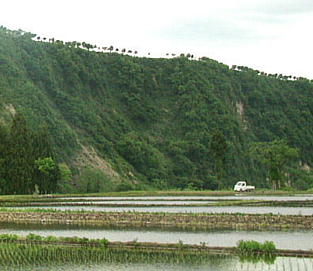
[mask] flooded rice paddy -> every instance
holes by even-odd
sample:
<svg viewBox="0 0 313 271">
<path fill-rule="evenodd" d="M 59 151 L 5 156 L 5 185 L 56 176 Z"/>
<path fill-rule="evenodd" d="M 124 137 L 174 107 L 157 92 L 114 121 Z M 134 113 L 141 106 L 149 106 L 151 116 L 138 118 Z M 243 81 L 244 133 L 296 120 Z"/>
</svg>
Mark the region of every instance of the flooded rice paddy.
<svg viewBox="0 0 313 271">
<path fill-rule="evenodd" d="M 284 196 L 268 196 L 252 195 L 246 194 L 240 193 L 242 194 L 237 194 L 233 196 L 141 196 L 135 197 L 137 196 L 131 197 L 71 197 L 57 198 L 60 199 L 64 199 L 82 201 L 99 201 L 97 200 L 106 201 L 123 201 L 127 200 L 130 201 L 174 201 L 204 201 L 227 200 L 255 200 L 278 201 L 294 201 L 313 200 L 313 194 L 298 195 Z"/>
<path fill-rule="evenodd" d="M 185 244 L 204 244 L 207 246 L 219 246 L 234 247 L 239 240 L 253 240 L 261 242 L 268 241 L 273 241 L 278 249 L 290 249 L 313 250 L 313 231 L 224 231 L 220 230 L 208 231 L 184 231 L 152 229 L 129 229 L 106 227 L 96 227 L 65 225 L 31 225 L 9 224 L 0 224 L 0 234 L 15 234 L 25 236 L 31 233 L 43 236 L 72 237 L 74 236 L 81 237 L 86 237 L 90 239 L 98 239 L 105 238 L 111 241 L 119 241 L 126 242 L 135 240 L 139 242 L 172 243 L 177 243 L 181 242 Z"/>
<path fill-rule="evenodd" d="M 230 257 L 221 258 L 217 257 L 203 264 L 183 264 L 153 263 L 113 263 L 91 264 L 83 264 L 79 265 L 75 264 L 68 264 L 44 266 L 39 266 L 37 267 L 33 265 L 20 267 L 1 267 L 1 270 L 8 271 L 83 271 L 144 271 L 189 271 L 308 271 L 313 270 L 313 259 L 277 257 L 274 263 L 271 264 L 263 262 L 254 263 L 250 262 L 241 262 L 238 257 Z"/>
<path fill-rule="evenodd" d="M 15 234 L 25 236 L 31 233 L 43 236 L 53 236 L 62 237 L 74 236 L 95 239 L 105 238 L 111 241 L 120 241 L 125 242 L 129 241 L 167 243 L 202 244 L 212 247 L 217 246 L 234 247 L 239 240 L 273 241 L 278 249 L 303 250 L 313 250 L 313 231 L 241 231 L 237 230 L 227 231 L 223 230 L 199 231 L 184 231 L 148 228 L 138 229 L 115 227 L 107 227 L 64 225 L 21 225 L 4 223 L 0 225 L 0 234 Z M 313 208 L 307 207 L 249 206 L 187 206 L 194 204 L 213 204 L 219 201 L 255 200 L 276 201 L 313 201 L 313 195 L 281 196 L 258 196 L 243 194 L 232 196 L 214 196 L 144 197 L 81 197 L 63 198 L 71 201 L 72 206 L 66 206 L 66 202 L 60 202 L 63 206 L 53 206 L 27 207 L 36 208 L 63 210 L 73 210 L 119 212 L 198 213 L 233 213 L 256 214 L 307 215 L 313 215 Z M 65 270 L 72 271 L 98 271 L 102 270 L 113 271 L 135 270 L 140 271 L 159 271 L 163 270 L 176 271 L 198 271 L 202 270 L 219 271 L 304 271 L 313 270 L 313 259 L 306 258 L 278 257 L 271 263 L 263 262 L 243 262 L 236 256 L 214 255 L 212 259 L 204 263 L 167 263 L 162 261 L 155 263 L 136 263 L 122 262 L 92 263 L 84 264 L 70 263 L 58 265 L 37 265 L 9 267 L 0 265 L 1 270 L 18 271 L 22 270 L 29 271 L 61 271 Z M 95 206 L 91 204 L 110 204 L 115 205 L 110 207 Z M 75 204 L 90 204 L 86 206 L 75 206 Z M 122 204 L 131 204 L 131 207 L 123 207 Z M 160 204 L 165 206 L 152 206 Z M 26 207 L 13 207 L 17 209 Z"/>
<path fill-rule="evenodd" d="M 194 200 L 190 201 L 176 200 L 102 200 L 96 199 L 98 200 L 75 201 L 68 202 L 64 201 L 54 203 L 57 204 L 65 205 L 69 203 L 78 204 L 98 204 L 119 205 L 126 205 L 124 204 L 131 205 L 166 205 L 170 206 L 181 205 L 209 204 L 215 203 L 218 201 L 208 200 Z"/>
<path fill-rule="evenodd" d="M 87 205 L 89 206 L 49 206 L 27 207 L 27 209 L 52 209 L 64 211 L 69 210 L 79 211 L 80 210 L 88 211 L 107 212 L 140 212 L 163 213 L 233 213 L 256 214 L 270 214 L 293 215 L 313 215 L 313 207 L 297 207 L 263 206 L 195 206 L 161 206 L 141 207 L 137 206 L 131 207 L 123 207 L 119 206 L 111 207 L 93 206 Z M 15 209 L 18 208 L 26 208 L 24 207 L 11 207 Z"/>
</svg>

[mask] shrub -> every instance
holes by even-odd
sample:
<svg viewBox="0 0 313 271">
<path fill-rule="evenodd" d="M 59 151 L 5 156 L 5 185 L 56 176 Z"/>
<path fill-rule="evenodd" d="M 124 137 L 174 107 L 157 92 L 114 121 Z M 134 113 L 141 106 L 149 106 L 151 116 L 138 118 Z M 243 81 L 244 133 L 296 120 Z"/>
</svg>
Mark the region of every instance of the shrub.
<svg viewBox="0 0 313 271">
<path fill-rule="evenodd" d="M 100 170 L 96 168 L 89 167 L 85 167 L 81 172 L 80 176 L 76 179 L 76 181 L 77 191 L 81 193 L 88 193 L 107 192 L 114 191 L 115 187 L 115 186 L 111 178 L 106 175 Z"/>
<path fill-rule="evenodd" d="M 130 191 L 134 190 L 134 185 L 131 183 L 127 181 L 125 181 L 121 182 L 121 183 L 117 185 L 116 190 L 117 192 Z"/>
</svg>

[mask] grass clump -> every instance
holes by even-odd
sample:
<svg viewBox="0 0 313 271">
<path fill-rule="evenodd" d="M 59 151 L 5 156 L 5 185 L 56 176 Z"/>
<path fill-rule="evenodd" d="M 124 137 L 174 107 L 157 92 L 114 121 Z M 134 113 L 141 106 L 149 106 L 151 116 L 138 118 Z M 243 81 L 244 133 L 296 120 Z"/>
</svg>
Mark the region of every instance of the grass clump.
<svg viewBox="0 0 313 271">
<path fill-rule="evenodd" d="M 19 236 L 14 234 L 1 234 L 0 237 L 0 242 L 13 241 L 14 241 L 18 240 Z"/>
<path fill-rule="evenodd" d="M 26 238 L 27 241 L 42 241 L 43 239 L 43 237 L 42 236 L 31 233 L 27 235 Z"/>
<path fill-rule="evenodd" d="M 273 254 L 276 252 L 276 248 L 275 244 L 271 241 L 266 241 L 263 243 L 258 242 L 253 240 L 249 240 L 245 241 L 244 240 L 240 240 L 237 245 L 237 250 L 239 254 L 244 255 L 266 254 L 269 255 Z"/>
</svg>

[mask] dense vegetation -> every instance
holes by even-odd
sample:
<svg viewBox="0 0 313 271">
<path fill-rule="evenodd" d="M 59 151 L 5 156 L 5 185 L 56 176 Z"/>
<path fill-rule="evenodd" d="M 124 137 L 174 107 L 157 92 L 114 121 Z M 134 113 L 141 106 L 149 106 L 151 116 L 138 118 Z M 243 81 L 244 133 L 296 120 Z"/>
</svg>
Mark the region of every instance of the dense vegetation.
<svg viewBox="0 0 313 271">
<path fill-rule="evenodd" d="M 45 173 L 38 168 L 58 162 L 59 184 L 57 188 L 39 188 L 40 192 L 90 192 L 155 188 L 204 189 L 228 188 L 238 180 L 244 179 L 258 187 L 270 187 L 274 182 L 279 187 L 289 186 L 301 189 L 313 188 L 313 183 L 309 169 L 313 162 L 313 83 L 308 79 L 270 75 L 244 67 L 229 67 L 208 58 L 196 60 L 182 56 L 169 59 L 140 58 L 112 52 L 108 53 L 98 52 L 86 43 L 65 43 L 51 39 L 44 41 L 35 41 L 33 34 L 0 28 L 0 115 L 1 137 L 0 148 L 9 147 L 11 152 L 0 150 L 0 177 L 2 185 L 2 193 L 31 193 L 37 183 L 34 176 L 41 180 Z M 27 123 L 23 124 L 33 134 L 43 131 L 41 127 L 46 127 L 45 133 L 55 151 L 53 155 L 49 154 L 30 156 L 26 153 L 36 153 L 37 145 L 34 138 L 23 132 L 14 133 L 14 121 L 18 116 L 24 116 Z M 20 152 L 28 158 L 24 170 L 18 169 Z M 267 144 L 267 153 L 255 152 L 260 144 Z M 280 142 L 284 147 L 271 149 L 272 142 Z M 280 159 L 286 149 L 295 155 Z M 30 188 L 25 186 L 23 182 L 32 182 Z M 269 153 L 274 153 L 270 158 L 266 157 Z M 275 162 L 268 163 L 272 157 Z"/>
<path fill-rule="evenodd" d="M 41 127 L 36 133 L 32 133 L 27 129 L 26 121 L 23 116 L 18 113 L 13 118 L 11 129 L 8 133 L 1 125 L 0 128 L 0 192 L 7 194 L 27 194 L 35 192 L 46 193 L 51 193 L 56 192 L 59 178 L 60 180 L 60 170 L 55 161 L 55 156 L 52 145 L 50 141 L 50 137 L 46 127 Z"/>
</svg>

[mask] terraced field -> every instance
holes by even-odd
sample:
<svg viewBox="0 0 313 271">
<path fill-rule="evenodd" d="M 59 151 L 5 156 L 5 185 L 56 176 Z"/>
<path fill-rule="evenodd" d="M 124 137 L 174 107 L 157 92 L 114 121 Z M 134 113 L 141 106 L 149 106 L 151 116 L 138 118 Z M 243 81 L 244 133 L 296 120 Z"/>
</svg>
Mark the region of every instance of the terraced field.
<svg viewBox="0 0 313 271">
<path fill-rule="evenodd" d="M 74 260 L 70 260 L 71 264 L 56 261 L 53 265 L 41 259 L 40 264 L 40 270 L 100 270 L 105 266 L 106 270 L 141 270 L 145 269 L 152 270 L 172 270 L 214 270 L 218 271 L 239 270 L 250 270 L 255 271 L 262 270 L 313 270 L 313 264 L 310 254 L 313 249 L 313 207 L 313 195 L 283 196 L 273 196 L 234 195 L 230 196 L 201 196 L 193 197 L 189 196 L 153 197 L 95 197 L 19 198 L 6 200 L 0 199 L 0 234 L 15 234 L 24 237 L 30 234 L 37 234 L 43 236 L 93 238 L 91 239 L 107 238 L 109 242 L 120 242 L 137 244 L 148 243 L 163 244 L 160 251 L 154 247 L 149 253 L 138 250 L 126 253 L 121 246 L 119 251 L 110 252 L 106 251 L 98 252 L 97 260 L 85 254 L 83 263 L 77 260 L 78 251 L 66 252 L 59 248 L 55 248 L 53 252 L 47 252 L 50 258 L 57 257 L 54 253 L 69 257 L 67 253 L 73 256 Z M 236 255 L 229 250 L 208 255 L 202 251 L 198 251 L 194 254 L 183 253 L 175 256 L 175 263 L 171 262 L 168 257 L 160 256 L 165 247 L 177 244 L 185 247 L 196 245 L 208 248 L 220 247 L 233 248 L 240 240 L 273 241 L 277 249 L 290 251 L 291 255 L 303 256 L 300 258 L 276 256 L 269 261 L 262 258 L 254 258 L 252 264 L 250 258 Z M 22 263 L 11 269 L 6 270 L 28 270 L 36 270 L 36 266 Z M 0 262 L 4 262 L 7 252 L 10 256 L 16 248 L 11 247 L 0 254 Z M 19 250 L 18 256 L 20 260 L 28 256 L 20 254 L 25 250 Z M 41 247 L 36 249 L 37 253 L 43 253 Z M 9 267 L 2 265 L 4 270 Z"/>
</svg>

